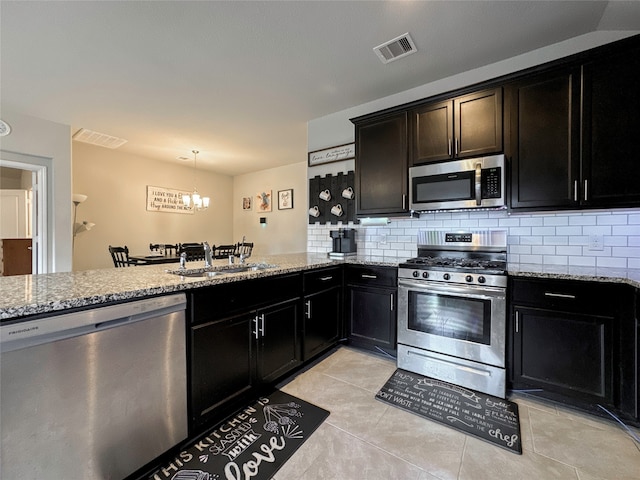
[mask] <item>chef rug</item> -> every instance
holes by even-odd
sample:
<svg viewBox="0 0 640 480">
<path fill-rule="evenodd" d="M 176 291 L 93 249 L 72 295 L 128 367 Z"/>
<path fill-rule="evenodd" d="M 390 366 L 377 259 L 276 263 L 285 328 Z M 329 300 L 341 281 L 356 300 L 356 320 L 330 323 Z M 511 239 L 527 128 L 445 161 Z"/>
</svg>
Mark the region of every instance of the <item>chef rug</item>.
<svg viewBox="0 0 640 480">
<path fill-rule="evenodd" d="M 376 399 L 428 419 L 444 424 L 492 443 L 518 454 L 522 454 L 518 407 L 514 402 L 464 388 L 425 376 L 403 370 L 398 368 L 376 395 Z"/>
<path fill-rule="evenodd" d="M 322 423 L 328 416 L 330 412 L 285 393 L 277 390 L 242 409 L 182 451 L 148 476 L 148 480 L 237 480 L 249 478 L 253 480 L 268 480 Z"/>
</svg>

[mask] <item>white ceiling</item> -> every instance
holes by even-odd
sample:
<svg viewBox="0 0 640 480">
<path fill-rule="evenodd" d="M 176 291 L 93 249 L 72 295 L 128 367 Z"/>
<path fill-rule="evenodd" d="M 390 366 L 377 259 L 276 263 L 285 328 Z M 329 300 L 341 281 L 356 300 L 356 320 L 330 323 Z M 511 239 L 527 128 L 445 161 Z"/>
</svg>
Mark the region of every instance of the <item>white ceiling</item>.
<svg viewBox="0 0 640 480">
<path fill-rule="evenodd" d="M 0 99 L 2 108 L 127 139 L 122 151 L 163 161 L 175 161 L 178 156 L 192 157 L 192 149 L 199 149 L 198 166 L 232 176 L 305 160 L 307 152 L 306 121 L 596 30 L 640 30 L 640 2 L 606 1 L 143 1 L 0 1 Z M 371 49 L 376 46 L 409 31 L 419 52 L 384 66 Z"/>
</svg>

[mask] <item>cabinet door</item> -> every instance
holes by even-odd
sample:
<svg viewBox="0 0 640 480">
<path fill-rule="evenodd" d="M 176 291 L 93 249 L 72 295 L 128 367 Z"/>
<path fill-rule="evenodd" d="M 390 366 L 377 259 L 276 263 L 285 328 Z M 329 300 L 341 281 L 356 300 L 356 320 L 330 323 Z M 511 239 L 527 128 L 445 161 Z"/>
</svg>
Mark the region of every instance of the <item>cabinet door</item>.
<svg viewBox="0 0 640 480">
<path fill-rule="evenodd" d="M 380 347 L 384 351 L 396 353 L 396 310 L 397 290 L 356 286 L 350 286 L 348 290 L 349 326 L 349 342 L 355 345 L 375 350 Z"/>
<path fill-rule="evenodd" d="M 274 381 L 300 363 L 301 359 L 298 324 L 299 312 L 299 297 L 258 311 L 252 321 L 253 325 L 252 334 L 256 340 L 258 345 L 256 358 L 257 362 L 257 373 L 260 380 L 265 383 Z"/>
<path fill-rule="evenodd" d="M 511 208 L 558 207 L 578 206 L 578 197 L 580 122 L 580 72 L 576 69 L 549 73 L 525 79 L 507 88 L 511 114 L 511 136 L 512 142 L 510 152 L 512 156 L 511 201 Z"/>
<path fill-rule="evenodd" d="M 614 377 L 613 318 L 540 309 L 519 307 L 515 309 L 513 379 L 516 384 L 520 383 L 588 402 L 602 402 L 609 405 L 614 404 L 613 393 Z"/>
<path fill-rule="evenodd" d="M 502 152 L 503 148 L 503 135 L 502 88 L 494 89 L 476 92 L 454 99 L 454 114 L 455 136 L 454 153 L 457 158 L 469 157 Z"/>
<path fill-rule="evenodd" d="M 400 113 L 356 125 L 356 152 L 357 214 L 362 215 L 406 213 L 408 208 L 407 192 L 408 174 L 407 133 L 407 112 Z"/>
<path fill-rule="evenodd" d="M 411 144 L 410 166 L 438 161 L 447 160 L 453 157 L 453 101 L 445 101 L 423 106 L 410 112 Z"/>
<path fill-rule="evenodd" d="M 341 311 L 342 307 L 341 298 L 342 287 L 340 286 L 311 295 L 305 296 L 304 300 L 305 304 L 303 326 L 303 357 L 305 361 L 332 346 L 339 340 L 341 328 Z"/>
<path fill-rule="evenodd" d="M 640 206 L 640 164 L 638 157 L 640 150 L 640 89 L 637 84 L 640 73 L 640 48 L 636 47 L 622 55 L 609 56 L 585 65 L 584 69 L 583 173 L 581 184 L 582 189 L 581 198 L 584 203 L 593 206 Z"/>
<path fill-rule="evenodd" d="M 251 334 L 252 318 L 248 313 L 191 327 L 191 352 L 190 357 L 191 385 L 191 420 L 197 425 L 205 423 L 218 407 L 248 392 L 253 387 L 252 348 L 252 339 Z"/>
</svg>

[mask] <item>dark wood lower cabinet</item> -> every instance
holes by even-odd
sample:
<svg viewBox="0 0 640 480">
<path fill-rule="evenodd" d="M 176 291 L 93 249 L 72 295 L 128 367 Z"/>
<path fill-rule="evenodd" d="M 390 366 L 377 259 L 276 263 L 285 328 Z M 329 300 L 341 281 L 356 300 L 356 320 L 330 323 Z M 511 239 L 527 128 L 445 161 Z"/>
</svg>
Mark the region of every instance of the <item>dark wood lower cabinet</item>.
<svg viewBox="0 0 640 480">
<path fill-rule="evenodd" d="M 261 383 L 269 383 L 275 381 L 293 368 L 299 365 L 301 361 L 299 331 L 299 313 L 300 303 L 298 298 L 296 298 L 256 312 L 252 320 L 253 324 L 252 336 L 257 342 L 256 354 L 257 370 L 257 380 Z"/>
<path fill-rule="evenodd" d="M 508 332 L 509 344 L 507 363 L 512 390 L 525 390 L 531 395 L 585 409 L 604 416 L 604 407 L 637 424 L 640 419 L 639 415 L 637 342 L 638 338 L 638 324 L 634 310 L 634 289 L 628 285 L 607 283 L 549 279 L 532 279 L 514 278 L 510 282 L 511 316 Z"/>
<path fill-rule="evenodd" d="M 353 266 L 347 266 L 346 273 L 347 286 L 346 291 L 346 307 L 348 311 L 348 336 L 349 344 L 376 351 L 382 351 L 396 356 L 397 348 L 397 285 L 397 269 L 385 267 Z"/>
<path fill-rule="evenodd" d="M 311 271 L 303 274 L 304 290 L 303 339 L 303 360 L 308 360 L 321 353 L 336 344 L 342 335 L 343 324 L 342 319 L 342 266 Z"/>
</svg>

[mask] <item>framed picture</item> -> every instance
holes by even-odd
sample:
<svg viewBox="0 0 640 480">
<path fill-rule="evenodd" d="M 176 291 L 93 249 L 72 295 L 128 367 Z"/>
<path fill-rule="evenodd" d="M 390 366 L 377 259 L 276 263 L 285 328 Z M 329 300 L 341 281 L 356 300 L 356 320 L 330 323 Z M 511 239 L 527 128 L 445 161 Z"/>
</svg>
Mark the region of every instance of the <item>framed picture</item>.
<svg viewBox="0 0 640 480">
<path fill-rule="evenodd" d="M 293 189 L 288 189 L 286 190 L 278 191 L 278 210 L 293 209 Z"/>
<path fill-rule="evenodd" d="M 242 200 L 242 209 L 245 211 L 250 211 L 252 208 L 252 198 L 250 197 L 243 197 Z"/>
<path fill-rule="evenodd" d="M 268 212 L 272 211 L 272 190 L 264 190 L 256 194 L 257 203 L 256 201 L 256 211 L 259 213 Z"/>
<path fill-rule="evenodd" d="M 310 152 L 308 154 L 308 166 L 313 166 L 355 158 L 355 143 L 351 143 Z"/>
</svg>

